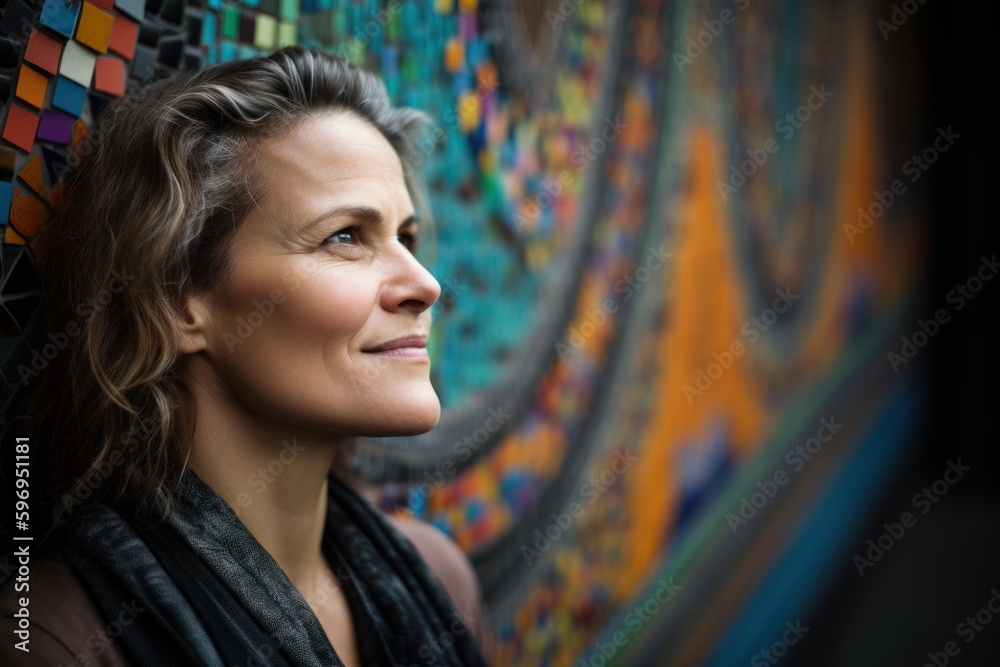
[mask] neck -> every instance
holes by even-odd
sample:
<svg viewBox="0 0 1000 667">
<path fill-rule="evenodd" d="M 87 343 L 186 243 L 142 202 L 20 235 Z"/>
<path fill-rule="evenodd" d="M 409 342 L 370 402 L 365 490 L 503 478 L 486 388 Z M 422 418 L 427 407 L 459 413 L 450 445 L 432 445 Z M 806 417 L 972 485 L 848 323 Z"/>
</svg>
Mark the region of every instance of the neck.
<svg viewBox="0 0 1000 667">
<path fill-rule="evenodd" d="M 232 508 L 241 521 L 304 596 L 321 586 L 328 570 L 321 548 L 327 509 L 327 478 L 337 452 L 347 441 L 324 432 L 275 421 L 251 409 L 220 382 L 205 381 L 207 373 L 198 373 L 200 381 L 187 383 L 196 412 L 187 432 L 192 434 L 187 465 Z M 190 359 L 189 365 L 208 364 L 205 360 Z"/>
</svg>

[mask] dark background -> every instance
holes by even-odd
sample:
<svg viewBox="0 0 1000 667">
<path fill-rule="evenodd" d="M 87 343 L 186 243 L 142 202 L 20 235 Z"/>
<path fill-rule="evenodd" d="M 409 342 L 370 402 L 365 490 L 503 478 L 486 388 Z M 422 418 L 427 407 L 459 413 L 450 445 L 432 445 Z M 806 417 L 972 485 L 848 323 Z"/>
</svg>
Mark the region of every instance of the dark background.
<svg viewBox="0 0 1000 667">
<path fill-rule="evenodd" d="M 867 550 L 867 541 L 884 533 L 883 523 L 897 521 L 903 512 L 913 511 L 912 496 L 941 477 L 951 459 L 973 468 L 926 514 L 918 514 L 916 523 L 862 578 L 850 560 L 841 567 L 821 608 L 808 622 L 809 634 L 782 662 L 799 665 L 932 665 L 928 652 L 936 653 L 939 663 L 963 666 L 1000 664 L 1000 614 L 973 639 L 956 634 L 956 627 L 985 607 L 994 588 L 1000 591 L 1000 482 L 997 448 L 998 382 L 998 353 L 995 327 L 1000 283 L 999 275 L 985 285 L 915 357 L 921 367 L 906 370 L 926 373 L 930 383 L 925 419 L 912 445 L 914 453 L 886 483 L 881 503 L 871 508 L 866 529 L 853 546 L 856 554 Z M 918 182 L 931 220 L 930 267 L 923 301 L 912 321 L 930 316 L 937 307 L 954 308 L 946 302 L 946 293 L 975 273 L 983 258 L 1000 253 L 996 230 L 997 214 L 987 212 L 987 200 L 999 190 L 987 153 L 994 137 L 995 48 L 998 40 L 991 16 L 974 13 L 971 5 L 927 1 L 886 43 L 881 63 L 883 94 L 914 93 L 915 84 L 926 102 L 918 107 L 894 109 L 901 124 L 921 119 L 922 142 L 889 150 L 887 166 L 897 169 L 910 155 L 931 144 L 938 128 L 951 126 L 962 136 Z M 960 652 L 954 658 L 940 655 L 948 641 L 956 641 Z M 875 15 L 889 16 L 892 3 L 885 2 Z"/>
</svg>

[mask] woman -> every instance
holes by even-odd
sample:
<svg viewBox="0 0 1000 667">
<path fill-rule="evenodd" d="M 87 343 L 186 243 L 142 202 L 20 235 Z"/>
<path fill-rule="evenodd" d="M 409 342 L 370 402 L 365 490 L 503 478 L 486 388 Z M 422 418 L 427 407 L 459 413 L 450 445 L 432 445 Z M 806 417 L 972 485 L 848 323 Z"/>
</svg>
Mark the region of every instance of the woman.
<svg viewBox="0 0 1000 667">
<path fill-rule="evenodd" d="M 390 521 L 348 484 L 345 458 L 355 436 L 412 434 L 430 430 L 439 418 L 440 404 L 430 382 L 426 341 L 439 285 L 412 255 L 421 224 L 411 196 L 420 194 L 406 160 L 427 117 L 413 109 L 393 109 L 378 78 L 335 57 L 292 46 L 265 57 L 222 64 L 145 87 L 108 106 L 83 144 L 81 164 L 54 201 L 55 213 L 36 243 L 51 333 L 65 333 L 69 344 L 37 378 L 27 377 L 24 416 L 10 423 L 13 436 L 32 435 L 33 477 L 54 505 L 52 548 L 33 558 L 29 606 L 32 622 L 31 655 L 4 644 L 4 656 L 16 664 L 38 664 L 375 665 L 485 665 L 476 643 L 482 630 L 475 577 L 465 556 L 441 532 L 423 523 Z M 7 638 L 15 631 L 19 595 L 9 580 L 0 592 Z"/>
</svg>

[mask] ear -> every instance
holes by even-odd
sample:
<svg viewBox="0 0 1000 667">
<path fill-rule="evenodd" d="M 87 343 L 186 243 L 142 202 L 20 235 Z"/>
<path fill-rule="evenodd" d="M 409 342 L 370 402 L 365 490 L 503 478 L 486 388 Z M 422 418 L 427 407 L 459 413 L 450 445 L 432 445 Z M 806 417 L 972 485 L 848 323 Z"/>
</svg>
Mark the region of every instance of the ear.
<svg viewBox="0 0 1000 667">
<path fill-rule="evenodd" d="M 184 292 L 173 315 L 173 325 L 175 341 L 178 351 L 184 354 L 191 354 L 208 348 L 212 321 L 210 314 L 212 310 L 210 306 L 210 295 L 194 293 L 186 284 Z"/>
</svg>

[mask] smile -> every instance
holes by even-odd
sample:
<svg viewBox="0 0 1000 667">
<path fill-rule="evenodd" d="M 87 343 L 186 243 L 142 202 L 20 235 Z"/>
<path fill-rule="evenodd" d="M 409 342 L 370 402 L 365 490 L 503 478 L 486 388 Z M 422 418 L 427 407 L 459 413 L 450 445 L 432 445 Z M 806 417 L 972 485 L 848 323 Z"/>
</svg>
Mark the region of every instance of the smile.
<svg viewBox="0 0 1000 667">
<path fill-rule="evenodd" d="M 391 358 L 419 360 L 430 360 L 426 348 L 422 347 L 399 347 L 378 351 L 364 352 L 367 354 Z"/>
<path fill-rule="evenodd" d="M 428 361 L 429 357 L 426 348 L 428 336 L 424 333 L 419 333 L 404 336 L 385 342 L 369 349 L 363 349 L 361 352 L 391 358 Z"/>
</svg>

